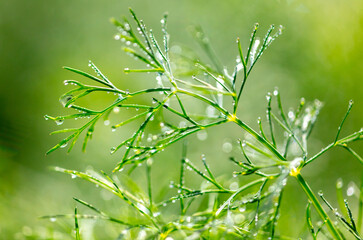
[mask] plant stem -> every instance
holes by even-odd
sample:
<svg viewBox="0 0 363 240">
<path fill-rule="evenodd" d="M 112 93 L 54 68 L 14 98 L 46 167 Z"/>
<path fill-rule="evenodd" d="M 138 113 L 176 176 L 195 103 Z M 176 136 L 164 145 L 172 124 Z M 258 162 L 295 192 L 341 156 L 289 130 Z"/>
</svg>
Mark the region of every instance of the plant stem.
<svg viewBox="0 0 363 240">
<path fill-rule="evenodd" d="M 189 91 L 184 89 L 179 88 L 178 87 L 177 92 L 188 95 L 209 104 L 218 110 L 228 118 L 228 117 L 232 117 L 232 119 L 228 121 L 232 121 L 234 122 L 243 129 L 250 134 L 273 153 L 278 159 L 282 161 L 287 161 L 272 144 L 262 137 L 250 127 L 245 123 L 238 119 L 236 115 L 232 115 L 225 109 L 209 99 L 208 98 L 198 94 Z"/>
<path fill-rule="evenodd" d="M 359 233 L 361 233 L 362 226 L 363 214 L 363 174 L 362 172 L 361 179 L 360 192 L 359 196 L 358 213 L 358 221 L 357 228 Z"/>
<path fill-rule="evenodd" d="M 332 221 L 327 214 L 320 203 L 307 183 L 303 178 L 300 173 L 295 176 L 297 180 L 312 203 L 320 216 L 325 223 L 326 221 L 326 225 L 333 238 L 336 239 L 342 240 L 342 238 L 332 222 Z"/>
</svg>

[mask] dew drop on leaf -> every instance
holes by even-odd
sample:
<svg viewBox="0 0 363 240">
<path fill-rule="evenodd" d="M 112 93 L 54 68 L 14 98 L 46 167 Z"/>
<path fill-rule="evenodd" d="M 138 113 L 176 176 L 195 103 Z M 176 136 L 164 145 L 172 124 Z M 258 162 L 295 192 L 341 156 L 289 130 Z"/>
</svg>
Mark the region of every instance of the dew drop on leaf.
<svg viewBox="0 0 363 240">
<path fill-rule="evenodd" d="M 59 120 L 55 120 L 55 122 L 57 125 L 61 125 L 65 122 L 61 119 L 57 119 Z"/>
<path fill-rule="evenodd" d="M 293 111 L 289 111 L 288 114 L 289 119 L 292 121 L 294 121 L 295 117 L 295 115 Z"/>
<path fill-rule="evenodd" d="M 60 147 L 61 148 L 65 148 L 68 144 L 68 142 L 65 142 L 61 144 Z"/>
<path fill-rule="evenodd" d="M 110 153 L 113 154 L 116 150 L 115 146 L 114 148 L 113 146 L 110 150 Z"/>
<path fill-rule="evenodd" d="M 246 207 L 244 205 L 242 208 L 241 206 L 238 210 L 241 212 L 245 212 L 246 211 Z"/>
<path fill-rule="evenodd" d="M 117 114 L 118 113 L 120 112 L 120 108 L 119 107 L 115 107 L 113 110 L 113 112 Z"/>
<path fill-rule="evenodd" d="M 60 103 L 64 106 L 63 107 L 67 106 L 67 105 L 69 102 L 70 101 L 73 99 L 73 95 L 69 94 L 63 96 L 59 99 Z"/>
<path fill-rule="evenodd" d="M 271 100 L 271 93 L 269 91 L 266 96 L 266 100 L 269 101 Z"/>
<path fill-rule="evenodd" d="M 341 189 L 343 186 L 343 180 L 340 178 L 339 178 L 336 183 L 336 187 L 337 189 Z"/>
<path fill-rule="evenodd" d="M 347 196 L 352 196 L 353 195 L 355 191 L 354 186 L 349 186 L 347 190 Z"/>
</svg>

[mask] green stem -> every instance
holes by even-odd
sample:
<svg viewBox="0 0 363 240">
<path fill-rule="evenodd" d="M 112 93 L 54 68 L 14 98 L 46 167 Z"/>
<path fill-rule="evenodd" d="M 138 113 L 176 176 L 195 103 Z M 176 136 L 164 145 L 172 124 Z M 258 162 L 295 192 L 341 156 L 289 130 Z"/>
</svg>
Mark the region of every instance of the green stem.
<svg viewBox="0 0 363 240">
<path fill-rule="evenodd" d="M 312 203 L 320 216 L 325 223 L 326 221 L 326 225 L 333 238 L 336 239 L 342 240 L 343 239 L 340 235 L 338 231 L 325 211 L 315 195 L 307 183 L 303 178 L 300 173 L 295 176 L 297 180 Z"/>
<path fill-rule="evenodd" d="M 179 88 L 178 87 L 177 92 L 188 95 L 209 104 L 218 110 L 227 117 L 227 118 L 232 116 L 232 119 L 228 121 L 232 121 L 234 122 L 243 129 L 255 138 L 268 149 L 276 156 L 279 160 L 286 161 L 286 160 L 272 144 L 268 141 L 262 137 L 250 127 L 245 123 L 238 119 L 236 115 L 232 115 L 225 109 L 209 99 L 208 98 L 198 94 L 189 91 L 184 89 Z"/>
<path fill-rule="evenodd" d="M 358 221 L 357 228 L 359 233 L 361 233 L 362 226 L 363 214 L 363 174 L 362 172 L 361 179 L 360 192 L 358 208 Z"/>
</svg>

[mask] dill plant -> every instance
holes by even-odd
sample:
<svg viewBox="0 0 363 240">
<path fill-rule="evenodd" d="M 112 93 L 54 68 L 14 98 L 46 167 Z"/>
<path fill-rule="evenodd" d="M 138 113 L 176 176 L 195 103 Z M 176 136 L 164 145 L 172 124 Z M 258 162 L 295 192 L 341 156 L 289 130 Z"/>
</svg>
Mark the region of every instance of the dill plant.
<svg viewBox="0 0 363 240">
<path fill-rule="evenodd" d="M 112 193 L 123 201 L 139 215 L 136 219 L 130 219 L 128 215 L 114 216 L 99 209 L 86 201 L 74 198 L 78 205 L 88 207 L 95 215 L 80 214 L 76 208 L 73 214 L 43 216 L 52 219 L 66 217 L 73 218 L 75 223 L 75 239 L 81 239 L 79 219 L 98 219 L 119 224 L 119 239 L 286 239 L 290 237 L 281 235 L 276 228 L 280 213 L 280 205 L 287 179 L 296 179 L 307 196 L 306 219 L 307 228 L 302 237 L 317 239 L 321 237 L 329 239 L 361 238 L 360 231 L 362 223 L 363 199 L 361 190 L 356 223 L 347 200 L 343 199 L 341 179 L 337 183 L 337 189 L 340 211 L 329 203 L 321 191 L 316 195 L 302 176 L 301 170 L 332 148 L 340 147 L 351 153 L 354 158 L 363 163 L 363 159 L 348 145 L 363 138 L 363 129 L 344 137 L 340 136 L 341 129 L 353 106 L 353 101 L 349 102 L 348 110 L 339 127 L 335 139 L 318 153 L 312 154 L 308 153 L 308 140 L 322 106 L 319 100 L 309 103 L 302 99 L 296 109 L 285 114 L 278 88 L 267 94 L 266 121 L 258 118 L 259 129 L 254 130 L 238 117 L 238 106 L 246 83 L 255 65 L 272 42 L 281 34 L 282 26 L 276 30 L 272 24 L 261 41 L 257 38 L 258 24 L 254 26 L 247 50 L 243 52 L 240 40 L 237 39 L 237 58 L 231 74 L 217 60 L 206 36 L 200 29 L 196 29 L 196 38 L 209 57 L 211 64 L 205 63 L 198 58 L 170 53 L 166 14 L 161 21 L 162 41 L 158 41 L 151 29 L 147 28 L 131 9 L 129 10 L 134 21 L 132 25 L 126 18 L 121 21 L 111 19 L 118 31 L 114 38 L 123 42 L 123 50 L 145 66 L 141 69 L 124 68 L 124 73 L 151 73 L 155 78 L 156 87 L 131 92 L 120 89 L 100 71 L 93 62 L 88 62 L 95 75 L 70 67 L 63 68 L 91 80 L 95 84 L 88 84 L 75 80 L 64 81 L 65 85 L 71 85 L 75 87 L 61 96 L 60 101 L 65 108 L 77 111 L 73 114 L 53 117 L 46 114 L 45 118 L 55 121 L 59 126 L 67 119 L 86 118 L 85 124 L 77 128 L 66 128 L 50 133 L 68 135 L 46 153 L 48 154 L 60 148 L 67 148 L 69 153 L 82 134 L 84 134 L 82 147 L 84 151 L 99 121 L 104 121 L 106 125 L 110 124 L 109 116 L 119 111 L 138 110 L 132 117 L 111 126 L 115 130 L 131 122 L 139 122 L 137 130 L 110 150 L 112 154 L 121 154 L 121 159 L 116 165 L 112 173 L 89 171 L 84 172 L 55 167 L 55 171 L 66 173 L 90 182 Z M 175 188 L 175 195 L 158 202 L 153 197 L 151 178 L 151 170 L 159 152 L 193 134 L 203 131 L 207 128 L 226 123 L 236 124 L 247 137 L 238 141 L 241 154 L 239 159 L 232 157 L 228 159 L 235 164 L 237 170 L 228 173 L 230 177 L 244 178 L 246 183 L 241 186 L 227 187 L 227 182 L 216 177 L 203 155 L 201 158 L 203 169 L 187 158 L 187 146 L 183 144 L 183 155 L 180 160 L 179 181 L 170 183 L 170 187 Z M 117 176 L 130 174 L 137 168 L 145 168 L 147 179 L 147 195 L 140 194 L 137 190 L 128 188 L 117 180 Z M 114 100 L 107 106 L 100 110 L 78 105 L 79 100 L 97 92 L 114 94 Z M 191 188 L 184 183 L 187 170 L 195 173 L 203 183 L 200 189 Z M 184 103 L 185 98 L 204 104 L 208 109 L 207 113 L 193 113 L 192 107 Z M 179 214 L 171 219 L 164 207 L 178 202 Z M 153 100 L 148 104 L 133 103 L 133 99 L 147 95 Z M 159 122 L 162 130 L 158 133 L 153 133 L 150 124 L 155 121 Z M 209 204 L 201 204 L 196 208 L 190 207 L 203 198 Z M 312 219 L 313 210 L 321 219 L 320 224 Z M 323 205 L 332 212 L 332 216 L 328 214 Z"/>
</svg>

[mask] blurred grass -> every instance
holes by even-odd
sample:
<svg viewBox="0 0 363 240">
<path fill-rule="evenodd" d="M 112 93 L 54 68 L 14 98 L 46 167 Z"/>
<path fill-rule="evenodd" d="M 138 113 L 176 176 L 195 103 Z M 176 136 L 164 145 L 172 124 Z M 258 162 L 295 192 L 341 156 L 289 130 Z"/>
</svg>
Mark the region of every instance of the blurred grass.
<svg viewBox="0 0 363 240">
<path fill-rule="evenodd" d="M 100 195 L 99 191 L 86 184 L 49 171 L 47 167 L 56 165 L 83 170 L 89 165 L 109 172 L 118 160 L 117 156 L 109 157 L 108 151 L 129 129 L 125 128 L 116 135 L 99 126 L 86 154 L 80 153 L 79 147 L 69 155 L 59 151 L 47 157 L 43 155 L 57 140 L 47 134 L 56 128 L 53 122 L 43 120 L 43 114 L 55 115 L 63 110 L 57 103 L 58 96 L 65 91 L 62 80 L 76 77 L 60 67 L 66 65 L 86 70 L 89 58 L 122 88 L 137 89 L 146 81 L 147 75 L 124 75 L 121 69 L 134 65 L 133 60 L 125 56 L 117 42 L 113 40 L 114 28 L 109 22 L 109 18 L 128 14 L 127 9 L 130 5 L 151 28 L 157 29 L 163 12 L 169 11 L 171 42 L 199 48 L 188 33 L 188 26 L 194 24 L 201 25 L 215 47 L 215 51 L 225 65 L 230 66 L 234 61 L 237 52 L 235 40 L 238 35 L 246 45 L 253 24 L 258 21 L 264 30 L 272 23 L 285 26 L 285 33 L 268 50 L 255 70 L 245 92 L 241 106 L 246 115 L 242 117 L 255 126 L 257 116 L 264 115 L 265 93 L 272 90 L 274 86 L 279 86 L 286 108 L 296 106 L 300 97 L 304 96 L 308 101 L 318 98 L 325 104 L 313 136 L 315 145 L 309 151 L 315 152 L 333 140 L 338 126 L 345 112 L 349 99 L 354 99 L 355 105 L 343 132 L 351 132 L 362 128 L 363 110 L 363 78 L 361 54 L 363 50 L 363 2 L 358 0 L 342 1 L 299 1 L 295 0 L 251 1 L 230 0 L 226 1 L 173 1 L 161 0 L 87 1 L 41 0 L 27 1 L 14 0 L 0 2 L 0 106 L 0 239 L 11 239 L 32 231 L 41 225 L 46 228 L 38 231 L 48 231 L 56 225 L 37 218 L 41 216 L 56 213 L 71 213 L 75 206 L 71 196 L 95 200 L 100 208 L 107 205 Z M 340 176 L 346 182 L 359 180 L 361 166 L 343 151 L 336 150 L 328 154 L 303 172 L 315 191 L 323 187 L 327 195 L 334 199 L 335 180 Z M 224 164 L 228 156 L 220 150 L 225 138 L 233 140 L 242 136 L 239 132 L 217 128 L 209 131 L 208 141 L 191 144 L 189 151 L 190 159 L 197 159 L 204 152 L 221 175 L 226 168 Z M 302 215 L 304 210 L 300 204 L 305 204 L 305 198 L 295 187 L 292 178 L 283 205 L 288 214 L 282 216 L 281 225 L 286 225 L 285 232 L 297 237 L 301 227 L 290 224 L 295 221 L 301 225 L 301 220 L 292 220 L 291 216 Z M 161 165 L 174 169 L 180 157 L 180 147 L 176 146 L 159 156 L 156 161 L 162 161 Z M 171 172 L 166 174 L 165 185 L 176 176 Z M 356 152 L 363 154 L 362 146 L 355 146 Z M 156 179 L 163 171 L 153 173 Z M 290 200 L 298 194 L 300 200 Z M 65 230 L 71 232 L 72 223 Z M 110 236 L 117 234 L 110 231 Z"/>
</svg>

